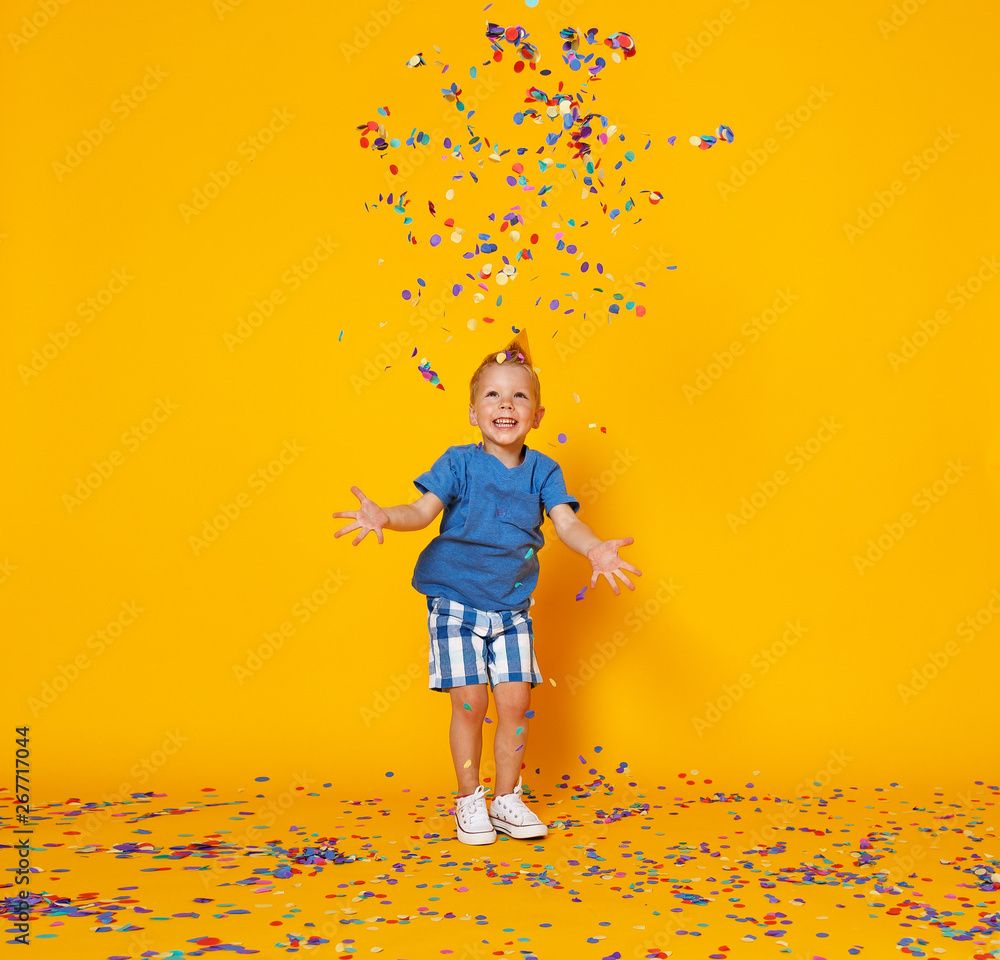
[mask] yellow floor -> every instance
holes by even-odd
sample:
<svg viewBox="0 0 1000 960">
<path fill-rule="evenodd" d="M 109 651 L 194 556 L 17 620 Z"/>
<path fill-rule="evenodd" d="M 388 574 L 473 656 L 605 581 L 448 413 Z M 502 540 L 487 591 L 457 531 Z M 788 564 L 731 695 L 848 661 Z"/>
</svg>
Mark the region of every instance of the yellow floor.
<svg viewBox="0 0 1000 960">
<path fill-rule="evenodd" d="M 212 788 L 137 795 L 116 803 L 63 802 L 37 808 L 27 826 L 14 823 L 9 802 L 3 805 L 5 876 L 15 879 L 17 839 L 30 838 L 31 896 L 27 937 L 36 954 L 78 958 L 194 957 L 220 952 L 269 956 L 319 948 L 322 956 L 449 957 L 458 960 L 508 955 L 527 958 L 761 958 L 784 954 L 808 960 L 848 957 L 943 956 L 954 959 L 1000 957 L 1000 872 L 994 828 L 997 785 L 970 784 L 960 792 L 845 787 L 806 799 L 779 798 L 747 783 L 736 792 L 714 793 L 720 785 L 695 777 L 662 785 L 638 784 L 619 772 L 533 783 L 535 809 L 551 826 L 543 841 L 498 840 L 494 845 L 468 848 L 455 840 L 451 796 L 422 796 L 394 782 L 382 798 L 335 797 L 332 785 L 283 789 L 271 782 L 251 782 L 227 796 Z M 20 933 L 7 898 L 4 927 L 7 944 Z M 2 891 L 8 899 L 24 888 L 10 881 Z"/>
</svg>

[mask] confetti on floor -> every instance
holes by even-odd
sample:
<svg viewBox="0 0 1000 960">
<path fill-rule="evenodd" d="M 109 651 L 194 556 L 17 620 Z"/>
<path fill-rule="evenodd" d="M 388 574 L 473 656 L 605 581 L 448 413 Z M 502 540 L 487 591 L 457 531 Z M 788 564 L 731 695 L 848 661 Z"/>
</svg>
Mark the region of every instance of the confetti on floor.
<svg viewBox="0 0 1000 960">
<path fill-rule="evenodd" d="M 977 782 L 955 789 L 837 786 L 797 798 L 771 793 L 755 780 L 723 793 L 711 779 L 684 773 L 667 785 L 642 783 L 622 760 L 608 777 L 583 755 L 586 777 L 541 775 L 525 786 L 530 805 L 550 825 L 547 838 L 469 847 L 454 838 L 454 794 L 424 795 L 394 783 L 392 796 L 349 800 L 302 775 L 283 789 L 280 777 L 224 795 L 220 789 L 182 791 L 175 800 L 151 791 L 103 801 L 72 799 L 38 806 L 31 819 L 30 943 L 38 951 L 77 958 L 182 958 L 222 952 L 271 956 L 327 945 L 323 956 L 346 958 L 375 952 L 388 958 L 514 956 L 519 958 L 732 957 L 885 958 L 890 956 L 1000 958 L 1000 874 L 994 823 L 999 786 Z M 0 890 L 6 942 L 14 943 L 16 890 L 12 881 Z M 13 878 L 12 796 L 0 791 L 5 856 Z"/>
</svg>

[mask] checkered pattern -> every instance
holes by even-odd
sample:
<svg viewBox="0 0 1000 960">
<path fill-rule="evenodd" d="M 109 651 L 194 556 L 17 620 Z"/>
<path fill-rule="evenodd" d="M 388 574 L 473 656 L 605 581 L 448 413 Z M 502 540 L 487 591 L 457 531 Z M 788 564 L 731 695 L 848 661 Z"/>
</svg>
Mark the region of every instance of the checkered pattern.
<svg viewBox="0 0 1000 960">
<path fill-rule="evenodd" d="M 490 683 L 491 689 L 500 681 L 525 681 L 536 687 L 543 679 L 534 654 L 531 620 L 527 610 L 509 611 L 485 611 L 443 598 L 427 597 L 429 638 L 429 689 L 444 690 L 461 685 Z"/>
</svg>

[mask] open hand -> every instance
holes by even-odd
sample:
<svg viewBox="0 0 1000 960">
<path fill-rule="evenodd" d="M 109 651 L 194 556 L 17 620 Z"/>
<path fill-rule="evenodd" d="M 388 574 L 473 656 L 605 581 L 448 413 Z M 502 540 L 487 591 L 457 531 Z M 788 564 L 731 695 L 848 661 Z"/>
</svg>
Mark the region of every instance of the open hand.
<svg viewBox="0 0 1000 960">
<path fill-rule="evenodd" d="M 356 530 L 360 531 L 354 539 L 351 544 L 357 546 L 368 533 L 374 531 L 379 544 L 383 543 L 383 536 L 382 529 L 389 521 L 389 515 L 373 501 L 366 497 L 358 487 L 353 486 L 350 491 L 360 500 L 360 508 L 355 511 L 336 512 L 331 515 L 335 518 L 352 518 L 355 522 L 342 528 L 335 533 L 336 538 Z"/>
<path fill-rule="evenodd" d="M 616 595 L 620 594 L 620 590 L 614 578 L 616 575 L 630 590 L 634 590 L 634 585 L 623 571 L 628 571 L 640 577 L 642 572 L 626 561 L 618 557 L 618 548 L 632 544 L 635 540 L 630 537 L 604 541 L 591 548 L 587 554 L 594 570 L 590 585 L 592 589 L 596 586 L 599 576 L 604 576 L 611 586 Z"/>
</svg>

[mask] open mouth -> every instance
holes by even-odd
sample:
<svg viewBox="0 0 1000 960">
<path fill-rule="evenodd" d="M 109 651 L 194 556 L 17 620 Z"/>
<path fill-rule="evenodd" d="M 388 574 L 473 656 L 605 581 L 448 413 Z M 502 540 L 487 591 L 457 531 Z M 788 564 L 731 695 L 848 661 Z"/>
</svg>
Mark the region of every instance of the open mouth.
<svg viewBox="0 0 1000 960">
<path fill-rule="evenodd" d="M 517 425 L 517 421 L 510 418 L 498 418 L 493 421 L 494 426 L 500 429 L 514 429 Z"/>
</svg>

